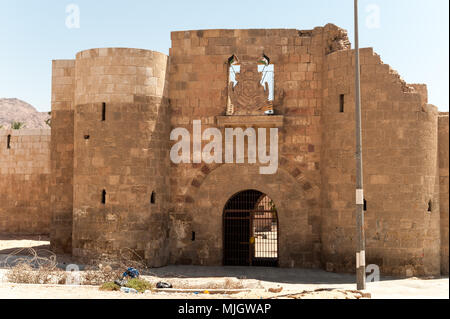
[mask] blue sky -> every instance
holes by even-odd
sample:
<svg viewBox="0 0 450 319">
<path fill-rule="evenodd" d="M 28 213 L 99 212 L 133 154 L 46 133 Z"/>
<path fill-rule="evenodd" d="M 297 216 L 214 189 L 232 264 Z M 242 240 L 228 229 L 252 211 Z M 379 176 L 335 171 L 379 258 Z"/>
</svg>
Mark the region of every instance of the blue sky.
<svg viewBox="0 0 450 319">
<path fill-rule="evenodd" d="M 16 97 L 24 100 L 43 111 L 49 111 L 51 98 L 51 59 L 73 59 L 77 51 L 97 47 L 131 47 L 149 49 L 167 53 L 170 46 L 170 31 L 181 30 L 227 28 L 288 28 L 307 29 L 333 23 L 348 30 L 353 44 L 353 0 L 347 0 L 252 0 L 230 1 L 202 0 L 155 0 L 94 0 L 38 0 L 0 0 L 0 97 Z M 360 37 L 361 47 L 371 47 L 409 83 L 427 83 L 429 90 L 429 100 L 443 111 L 449 111 L 449 0 L 360 0 Z M 66 7 L 73 3 L 80 8 L 80 28 L 66 28 Z"/>
</svg>

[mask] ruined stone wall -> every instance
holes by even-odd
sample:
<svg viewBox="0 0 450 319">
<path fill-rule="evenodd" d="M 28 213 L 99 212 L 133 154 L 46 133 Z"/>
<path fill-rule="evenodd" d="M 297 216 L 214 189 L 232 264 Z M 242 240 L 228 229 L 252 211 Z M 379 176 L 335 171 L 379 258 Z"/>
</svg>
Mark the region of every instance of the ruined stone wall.
<svg viewBox="0 0 450 319">
<path fill-rule="evenodd" d="M 50 232 L 51 244 L 51 248 L 54 252 L 63 253 L 71 253 L 72 249 L 72 221 L 73 199 L 73 155 L 74 104 L 73 104 L 75 80 L 75 60 L 54 60 L 52 66 L 52 124 L 51 133 L 51 167 L 50 206 L 52 218 L 51 233 Z"/>
<path fill-rule="evenodd" d="M 154 51 L 121 48 L 95 49 L 79 52 L 74 60 L 53 61 L 51 169 L 52 248 L 85 259 L 114 255 L 132 249 L 154 267 L 168 264 L 222 265 L 223 259 L 223 209 L 227 201 L 237 192 L 253 189 L 267 194 L 277 206 L 279 226 L 279 260 L 282 267 L 321 267 L 331 271 L 355 271 L 355 199 L 354 56 L 345 31 L 333 25 L 304 31 L 284 29 L 260 30 L 206 30 L 173 32 L 170 58 Z M 420 84 L 408 85 L 370 49 L 362 49 L 361 54 L 365 199 L 367 203 L 366 222 L 367 264 L 377 264 L 384 275 L 436 275 L 448 268 L 448 201 L 443 200 L 448 193 L 448 141 L 445 149 L 445 126 L 440 119 L 438 156 L 438 116 L 436 108 L 428 104 L 426 87 Z M 260 164 L 245 164 L 192 163 L 188 163 L 174 164 L 169 160 L 169 149 L 176 141 L 169 141 L 170 129 L 185 127 L 192 137 L 194 120 L 201 120 L 202 129 L 219 128 L 223 136 L 226 127 L 279 128 L 279 150 L 278 171 L 272 175 L 262 175 L 259 170 Z M 242 61 L 257 61 L 264 53 L 274 66 L 275 85 L 274 116 L 225 116 L 230 88 L 228 59 L 234 54 Z"/>
<path fill-rule="evenodd" d="M 438 123 L 438 133 L 439 169 L 440 189 L 440 193 L 441 237 L 441 271 L 442 275 L 449 275 L 449 120 L 448 113 L 440 113 Z"/>
<path fill-rule="evenodd" d="M 5 130 L 0 129 L 0 233 L 15 234 L 49 234 L 50 230 L 49 186 L 50 180 L 50 129 L 35 129 Z"/>
<path fill-rule="evenodd" d="M 418 93 L 412 88 L 408 87 L 388 65 L 382 63 L 379 56 L 373 53 L 372 49 L 361 49 L 361 72 L 364 184 L 364 191 L 367 207 L 365 218 L 366 244 L 366 263 L 380 265 L 381 273 L 405 276 L 420 275 L 437 275 L 440 271 L 440 255 L 439 204 L 437 172 L 437 109 L 427 104 L 423 89 Z M 347 50 L 332 53 L 327 56 L 324 77 L 324 105 L 322 113 L 323 126 L 322 169 L 322 226 L 323 260 L 329 271 L 355 271 L 356 234 L 355 226 L 355 172 L 354 51 Z M 341 94 L 344 98 L 344 108 L 342 113 L 340 108 Z M 432 208 L 428 212 L 429 202 Z"/>
<path fill-rule="evenodd" d="M 84 51 L 77 54 L 76 67 L 74 151 L 73 255 L 85 259 L 95 259 L 102 256 L 110 256 L 128 252 L 132 249 L 152 266 L 160 266 L 167 263 L 168 253 L 167 247 L 168 217 L 167 206 L 169 202 L 168 183 L 168 144 L 169 128 L 166 71 L 167 65 L 167 56 L 157 52 L 133 49 L 109 48 Z"/>
<path fill-rule="evenodd" d="M 227 107 L 228 85 L 228 58 L 234 54 L 241 61 L 255 61 L 265 54 L 274 66 L 275 78 L 275 97 L 274 106 L 275 114 L 284 116 L 279 131 L 279 167 L 276 175 L 261 175 L 258 170 L 259 164 L 172 164 L 171 187 L 173 207 L 171 213 L 171 262 L 216 265 L 222 264 L 222 217 L 224 204 L 235 193 L 251 188 L 266 193 L 274 200 L 279 212 L 280 244 L 280 265 L 286 267 L 320 267 L 320 175 L 322 84 L 323 57 L 326 52 L 347 46 L 344 32 L 331 24 L 323 28 L 305 31 L 284 29 L 264 30 L 213 30 L 177 32 L 172 32 L 172 47 L 170 53 L 170 91 L 172 128 L 181 127 L 192 133 L 193 120 L 201 120 L 203 130 L 210 127 L 218 127 L 218 116 L 224 115 Z M 273 123 L 258 124 L 249 119 L 243 127 L 275 127 Z M 224 124 L 221 128 L 224 137 L 224 128 L 237 126 Z M 190 240 L 192 231 L 197 235 L 195 241 Z"/>
</svg>

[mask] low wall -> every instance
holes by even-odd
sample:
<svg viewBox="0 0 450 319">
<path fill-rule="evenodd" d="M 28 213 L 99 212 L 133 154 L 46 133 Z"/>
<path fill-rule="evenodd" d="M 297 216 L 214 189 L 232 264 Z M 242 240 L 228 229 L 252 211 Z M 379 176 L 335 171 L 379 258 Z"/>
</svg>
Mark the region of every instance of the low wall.
<svg viewBox="0 0 450 319">
<path fill-rule="evenodd" d="M 50 200 L 49 193 L 50 171 L 50 129 L 34 129 L 8 130 L 0 129 L 0 233 L 15 234 L 48 234 L 50 226 L 50 212 L 49 208 Z"/>
</svg>

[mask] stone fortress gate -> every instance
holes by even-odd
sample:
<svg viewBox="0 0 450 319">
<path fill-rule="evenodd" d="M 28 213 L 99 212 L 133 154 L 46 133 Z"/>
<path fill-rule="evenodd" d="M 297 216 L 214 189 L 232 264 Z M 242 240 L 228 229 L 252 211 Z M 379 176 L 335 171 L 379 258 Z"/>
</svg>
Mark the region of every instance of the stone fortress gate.
<svg viewBox="0 0 450 319">
<path fill-rule="evenodd" d="M 0 149 L 0 232 L 50 232 L 52 250 L 87 260 L 116 255 L 125 249 L 132 249 L 154 267 L 170 264 L 267 266 L 319 268 L 337 272 L 353 272 L 355 268 L 355 196 L 354 53 L 344 30 L 331 24 L 311 30 L 275 29 L 173 31 L 169 56 L 153 51 L 123 48 L 101 48 L 79 52 L 74 60 L 53 60 L 51 133 L 0 132 L 1 145 L 12 144 Z M 415 276 L 448 274 L 448 113 L 439 113 L 436 107 L 428 104 L 426 85 L 408 84 L 370 48 L 361 49 L 362 105 L 366 215 L 366 264 L 377 264 L 383 275 Z M 170 160 L 170 150 L 177 141 L 169 139 L 172 129 L 183 128 L 194 136 L 193 121 L 201 121 L 202 132 L 216 127 L 224 135 L 227 128 L 278 128 L 278 148 L 277 169 L 273 174 L 260 174 L 260 165 L 249 160 L 247 142 L 242 163 L 188 161 L 177 164 Z M 20 163 L 30 157 L 45 164 L 27 171 Z M 35 158 L 34 143 L 40 143 L 40 156 Z"/>
</svg>

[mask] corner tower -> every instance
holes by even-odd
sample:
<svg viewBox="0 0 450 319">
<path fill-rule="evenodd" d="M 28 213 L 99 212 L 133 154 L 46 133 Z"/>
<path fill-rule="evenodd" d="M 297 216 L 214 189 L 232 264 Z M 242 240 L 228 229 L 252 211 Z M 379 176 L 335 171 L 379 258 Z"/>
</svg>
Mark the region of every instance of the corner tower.
<svg viewBox="0 0 450 319">
<path fill-rule="evenodd" d="M 132 250 L 147 261 L 152 267 L 165 264 L 168 257 L 166 241 L 168 190 L 167 192 L 169 159 L 167 137 L 169 133 L 167 87 L 166 75 L 168 59 L 166 55 L 148 50 L 117 48 L 106 48 L 83 51 L 76 55 L 73 94 L 73 180 L 72 255 L 88 260 L 118 255 Z"/>
<path fill-rule="evenodd" d="M 422 85 L 409 85 L 370 48 L 361 49 L 361 68 L 364 182 L 364 192 L 366 203 L 365 225 L 366 229 L 366 264 L 374 264 L 380 267 L 381 273 L 403 276 L 440 275 L 439 186 L 437 152 L 437 108 L 428 104 L 426 87 Z M 323 246 L 322 257 L 327 269 L 331 271 L 353 271 L 355 264 L 356 231 L 355 224 L 355 154 L 354 50 L 341 50 L 327 55 L 324 76 L 324 106 L 322 114 L 322 140 L 324 146 L 322 150 L 322 207 L 323 211 L 322 238 Z"/>
</svg>

